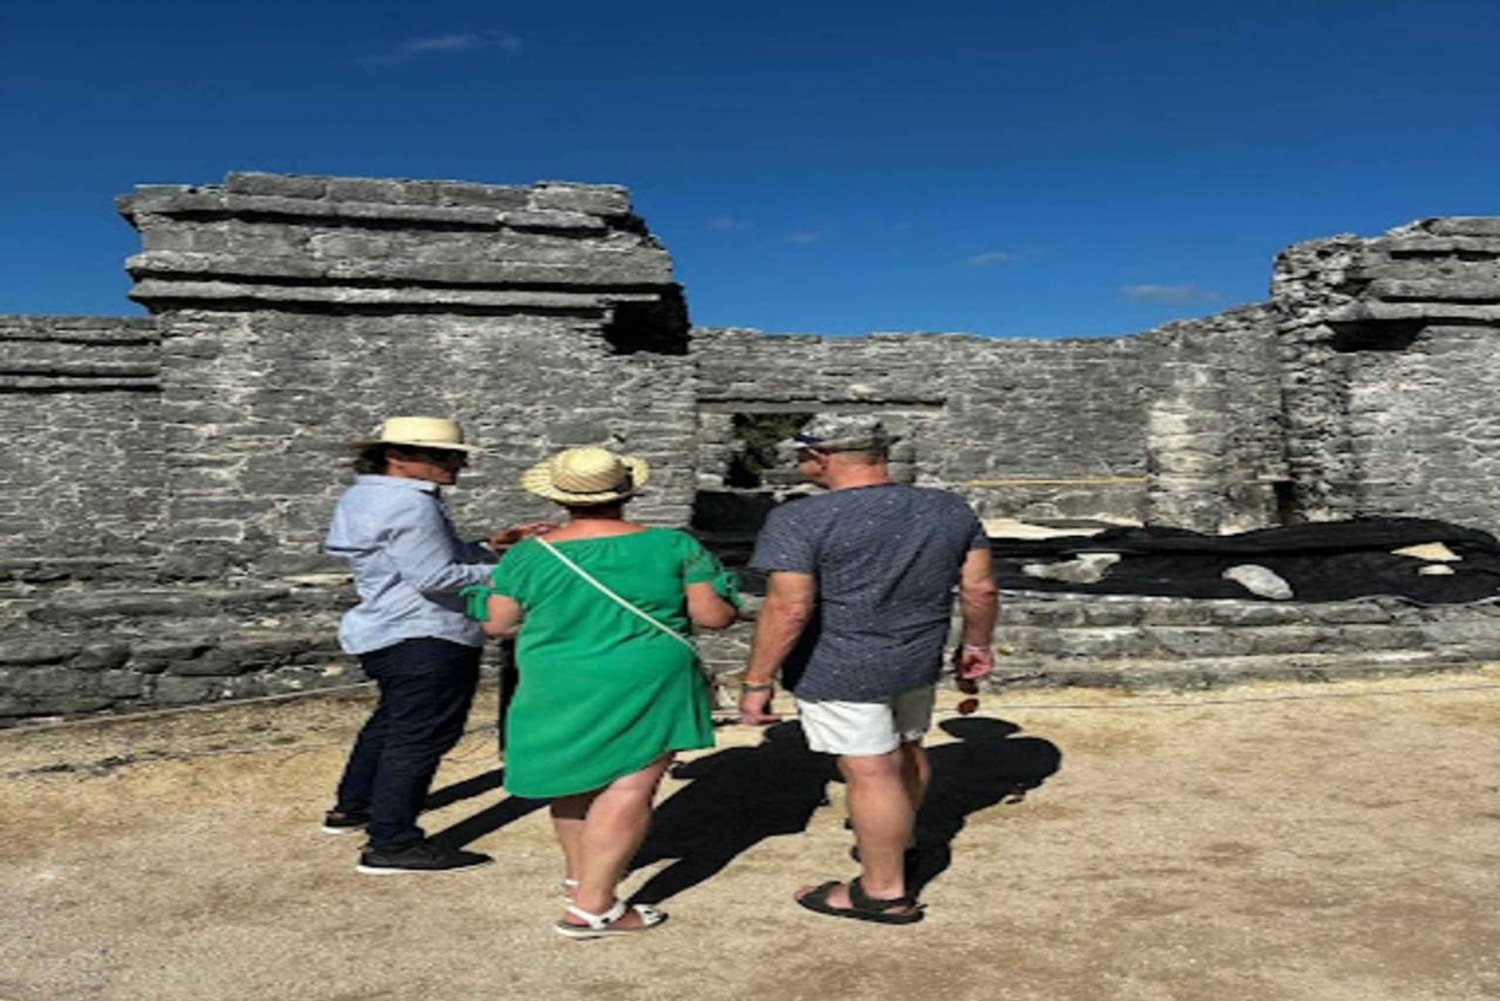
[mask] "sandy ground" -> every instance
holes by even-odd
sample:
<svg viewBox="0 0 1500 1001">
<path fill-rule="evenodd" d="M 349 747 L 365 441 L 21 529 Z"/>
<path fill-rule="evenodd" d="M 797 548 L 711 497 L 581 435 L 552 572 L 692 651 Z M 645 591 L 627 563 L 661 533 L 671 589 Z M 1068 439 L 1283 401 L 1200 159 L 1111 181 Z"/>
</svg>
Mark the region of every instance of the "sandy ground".
<svg viewBox="0 0 1500 1001">
<path fill-rule="evenodd" d="M 933 804 L 923 819 L 926 922 L 888 928 L 813 915 L 790 903 L 796 885 L 850 873 L 840 785 L 824 787 L 818 761 L 789 740 L 734 726 L 665 788 L 649 861 L 627 884 L 663 901 L 672 921 L 640 939 L 577 943 L 554 936 L 559 865 L 544 812 L 498 789 L 489 696 L 437 780 L 447 804 L 427 815 L 428 831 L 494 854 L 498 864 L 472 873 L 374 878 L 353 872 L 358 838 L 323 836 L 315 824 L 365 704 L 359 699 L 318 699 L 0 736 L 0 1000 L 359 999 L 935 998 L 1084 1000 L 1500 999 L 1500 669 L 1470 674 L 1321 686 L 1252 686 L 1204 695 L 1025 692 L 985 697 L 982 711 L 935 735 Z"/>
</svg>

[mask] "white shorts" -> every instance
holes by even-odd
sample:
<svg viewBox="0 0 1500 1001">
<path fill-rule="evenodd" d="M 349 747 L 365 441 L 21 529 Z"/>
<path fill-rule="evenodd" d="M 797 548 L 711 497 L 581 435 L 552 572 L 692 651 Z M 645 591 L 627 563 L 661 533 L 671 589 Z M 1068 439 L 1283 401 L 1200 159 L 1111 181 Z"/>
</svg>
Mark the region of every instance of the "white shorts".
<svg viewBox="0 0 1500 1001">
<path fill-rule="evenodd" d="M 936 686 L 928 685 L 906 691 L 881 702 L 861 702 L 797 699 L 799 718 L 810 749 L 817 752 L 854 756 L 876 756 L 894 751 L 901 743 L 919 741 L 930 727 Z"/>
</svg>

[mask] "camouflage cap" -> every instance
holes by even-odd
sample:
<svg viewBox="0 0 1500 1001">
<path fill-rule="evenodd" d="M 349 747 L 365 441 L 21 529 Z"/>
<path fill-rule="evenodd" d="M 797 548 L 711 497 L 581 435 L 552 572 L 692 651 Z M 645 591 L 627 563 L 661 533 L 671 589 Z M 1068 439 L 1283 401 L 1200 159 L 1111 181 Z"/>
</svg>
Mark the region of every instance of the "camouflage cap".
<svg viewBox="0 0 1500 1001">
<path fill-rule="evenodd" d="M 890 433 L 878 416 L 868 415 L 820 415 L 814 418 L 786 444 L 793 448 L 811 448 L 827 452 L 852 451 L 884 451 L 900 437 Z"/>
</svg>

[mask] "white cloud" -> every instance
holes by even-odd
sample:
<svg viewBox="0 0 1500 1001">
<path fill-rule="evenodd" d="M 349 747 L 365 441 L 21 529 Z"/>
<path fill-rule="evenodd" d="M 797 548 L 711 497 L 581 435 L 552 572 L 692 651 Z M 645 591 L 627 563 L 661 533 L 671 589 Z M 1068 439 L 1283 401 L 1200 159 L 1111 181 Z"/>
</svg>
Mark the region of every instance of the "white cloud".
<svg viewBox="0 0 1500 1001">
<path fill-rule="evenodd" d="M 397 44 L 387 52 L 366 57 L 360 61 L 364 64 L 372 66 L 389 66 L 403 64 L 419 58 L 489 49 L 497 49 L 509 55 L 516 55 L 521 51 L 523 43 L 519 37 L 505 32 L 491 30 L 479 32 L 442 34 L 408 39 Z"/>
<path fill-rule="evenodd" d="M 989 267 L 1009 263 L 1014 260 L 1014 255 L 1010 252 L 998 250 L 990 250 L 967 258 L 966 262 L 968 266 L 978 268 Z"/>
<path fill-rule="evenodd" d="M 818 243 L 823 238 L 823 233 L 818 230 L 803 230 L 790 233 L 785 238 L 788 243 L 799 245 L 809 245 Z"/>
<path fill-rule="evenodd" d="M 1210 289 L 1206 289 L 1193 283 L 1172 284 L 1149 284 L 1123 285 L 1119 290 L 1121 295 L 1138 301 L 1169 305 L 1183 305 L 1218 301 L 1221 294 Z"/>
<path fill-rule="evenodd" d="M 734 232 L 743 231 L 751 228 L 750 223 L 728 216 L 714 216 L 705 221 L 705 226 L 708 230 L 718 232 Z"/>
</svg>

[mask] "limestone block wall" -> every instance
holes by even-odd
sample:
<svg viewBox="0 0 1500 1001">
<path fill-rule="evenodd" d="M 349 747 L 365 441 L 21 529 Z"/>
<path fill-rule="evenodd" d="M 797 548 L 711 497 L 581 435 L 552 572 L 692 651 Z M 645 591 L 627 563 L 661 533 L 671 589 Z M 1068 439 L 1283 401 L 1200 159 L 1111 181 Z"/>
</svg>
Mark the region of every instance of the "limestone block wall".
<svg viewBox="0 0 1500 1001">
<path fill-rule="evenodd" d="M 1416 513 L 1495 531 L 1500 530 L 1500 508 L 1496 502 L 1494 486 L 1500 476 L 1500 462 L 1495 453 L 1500 441 L 1500 410 L 1474 405 L 1480 399 L 1500 400 L 1500 364 L 1495 363 L 1500 328 L 1432 324 L 1424 327 L 1403 352 L 1371 351 L 1353 353 L 1348 364 L 1348 425 L 1351 464 L 1356 468 L 1352 502 L 1360 513 Z"/>
<path fill-rule="evenodd" d="M 724 413 L 776 412 L 880 412 L 905 435 L 914 479 L 920 483 L 965 487 L 982 506 L 995 499 L 1056 510 L 1059 480 L 1090 479 L 1086 494 L 1113 511 L 1121 502 L 1103 498 L 1096 484 L 1124 476 L 1139 480 L 1143 472 L 1139 386 L 1134 377 L 1144 373 L 1136 341 L 1000 341 L 962 335 L 878 334 L 854 339 L 768 334 L 741 329 L 695 330 L 693 353 L 698 368 L 700 412 L 709 446 L 700 470 L 708 488 L 733 449 L 721 426 Z M 1133 496 L 1123 504 L 1133 512 L 1138 503 Z"/>
<path fill-rule="evenodd" d="M 158 339 L 154 323 L 147 319 L 0 316 L 0 535 L 0 561 L 11 573 L 91 576 L 113 567 L 124 570 L 158 551 L 165 504 L 161 493 L 162 465 Z"/>
<path fill-rule="evenodd" d="M 772 411 L 823 412 L 875 411 L 890 417 L 907 436 L 916 481 L 961 489 L 985 515 L 1051 519 L 1096 518 L 1136 522 L 1148 516 L 1176 525 L 1204 495 L 1213 516 L 1192 523 L 1264 526 L 1274 515 L 1266 483 L 1282 474 L 1274 328 L 1266 308 L 1249 307 L 1201 320 L 1175 324 L 1136 337 L 1047 341 L 986 339 L 959 335 L 881 334 L 855 339 L 766 334 L 744 329 L 696 329 L 693 350 L 699 376 L 700 486 L 715 490 L 735 448 L 726 415 Z M 1160 404 L 1181 414 L 1150 424 L 1153 406 Z M 1208 395 L 1195 397 L 1181 374 L 1190 370 Z M 1215 434 L 1213 443 L 1192 435 Z"/>
<path fill-rule="evenodd" d="M 1207 318 L 1171 324 L 1142 336 L 1150 345 L 1149 401 L 1146 408 L 1146 476 L 1145 522 L 1214 533 L 1242 531 L 1277 524 L 1282 517 L 1277 486 L 1287 479 L 1274 313 L 1264 306 L 1242 307 Z"/>
<path fill-rule="evenodd" d="M 1289 464 L 1300 512 L 1315 520 L 1373 514 L 1402 514 L 1440 518 L 1491 530 L 1500 529 L 1500 505 L 1489 483 L 1497 471 L 1500 425 L 1492 405 L 1500 371 L 1495 349 L 1500 339 L 1500 221 L 1492 218 L 1444 218 L 1414 223 L 1367 242 L 1347 237 L 1296 245 L 1277 258 L 1272 303 L 1278 308 Z"/>
<path fill-rule="evenodd" d="M 161 339 L 161 399 L 167 509 L 165 571 L 169 576 L 280 575 L 330 568 L 317 549 L 334 498 L 348 478 L 339 471 L 345 441 L 368 434 L 384 416 L 401 413 L 453 414 L 488 448 L 454 496 L 456 518 L 477 537 L 498 521 L 532 517 L 551 509 L 514 485 L 522 468 L 563 445 L 603 443 L 640 453 L 660 471 L 635 513 L 647 522 L 685 523 L 693 489 L 694 396 L 685 307 L 666 253 L 631 212 L 627 193 L 616 187 L 544 184 L 533 187 L 233 174 L 219 187 L 148 186 L 120 202 L 121 213 L 141 232 L 145 249 L 126 263 L 137 284 L 130 295 L 156 313 Z"/>
<path fill-rule="evenodd" d="M 698 479 L 700 489 L 720 489 L 737 445 L 732 433 L 733 416 L 737 414 L 877 412 L 906 439 L 895 456 L 896 476 L 928 483 L 940 479 L 939 459 L 944 447 L 939 422 L 953 385 L 964 376 L 960 369 L 979 338 L 946 335 L 878 334 L 863 338 L 833 338 L 804 335 L 767 335 L 745 328 L 694 328 L 692 344 L 699 430 Z"/>
</svg>

